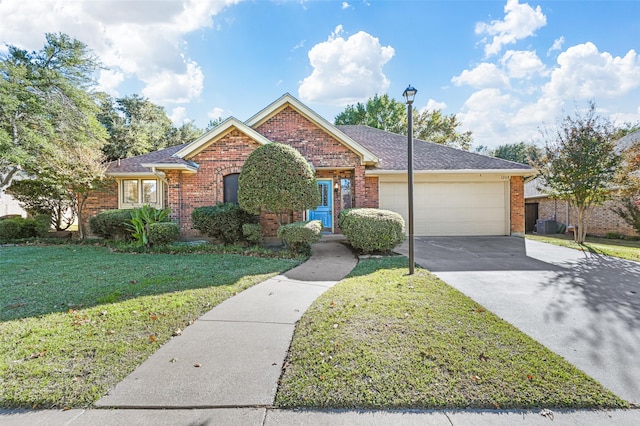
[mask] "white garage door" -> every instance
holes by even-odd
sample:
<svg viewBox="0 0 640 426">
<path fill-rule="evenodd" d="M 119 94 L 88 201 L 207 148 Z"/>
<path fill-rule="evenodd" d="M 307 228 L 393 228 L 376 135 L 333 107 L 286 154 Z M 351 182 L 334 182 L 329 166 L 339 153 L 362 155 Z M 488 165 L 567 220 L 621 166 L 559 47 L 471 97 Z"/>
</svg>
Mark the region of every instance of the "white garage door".
<svg viewBox="0 0 640 426">
<path fill-rule="evenodd" d="M 446 182 L 422 183 L 415 182 L 414 187 L 414 235 L 419 236 L 462 236 L 507 235 L 509 231 L 506 201 L 507 182 Z M 379 182 L 379 205 L 381 209 L 386 209 L 399 212 L 407 222 L 407 183 Z"/>
</svg>

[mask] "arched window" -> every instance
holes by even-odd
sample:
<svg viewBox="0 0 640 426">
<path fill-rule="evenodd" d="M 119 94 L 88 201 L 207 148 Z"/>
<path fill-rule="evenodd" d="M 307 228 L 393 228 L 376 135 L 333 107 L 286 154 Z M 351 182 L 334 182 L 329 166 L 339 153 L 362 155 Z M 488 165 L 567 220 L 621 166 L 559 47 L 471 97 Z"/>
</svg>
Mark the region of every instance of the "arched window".
<svg viewBox="0 0 640 426">
<path fill-rule="evenodd" d="M 224 202 L 238 203 L 238 183 L 239 173 L 234 173 L 236 174 L 231 174 L 224 176 L 223 180 L 224 194 Z"/>
</svg>

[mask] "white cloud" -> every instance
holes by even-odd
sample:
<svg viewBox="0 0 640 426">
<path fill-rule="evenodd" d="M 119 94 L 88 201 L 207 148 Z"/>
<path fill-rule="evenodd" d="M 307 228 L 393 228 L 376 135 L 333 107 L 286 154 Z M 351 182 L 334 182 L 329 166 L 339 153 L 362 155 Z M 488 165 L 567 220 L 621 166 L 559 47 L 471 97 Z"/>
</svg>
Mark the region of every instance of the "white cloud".
<svg viewBox="0 0 640 426">
<path fill-rule="evenodd" d="M 562 50 L 562 46 L 564 45 L 565 40 L 564 36 L 562 36 L 555 40 L 554 41 L 554 42 L 547 52 L 547 56 L 549 56 L 551 52 L 558 50 Z"/>
<path fill-rule="evenodd" d="M 535 51 L 521 51 L 507 50 L 499 62 L 508 70 L 508 76 L 511 78 L 525 78 L 537 74 L 541 74 L 545 72 L 545 66 L 537 55 Z"/>
<path fill-rule="evenodd" d="M 345 1 L 343 2 L 342 3 L 342 8 L 343 10 L 351 7 L 349 3 Z"/>
<path fill-rule="evenodd" d="M 423 110 L 430 111 L 438 110 L 442 110 L 446 108 L 447 106 L 448 105 L 444 102 L 440 102 L 436 101 L 433 99 L 429 99 L 426 105 Z"/>
<path fill-rule="evenodd" d="M 215 107 L 210 111 L 208 113 L 208 118 L 213 119 L 211 120 L 216 120 L 222 117 L 225 111 L 221 108 L 219 107 Z"/>
<path fill-rule="evenodd" d="M 558 66 L 551 72 L 551 80 L 544 86 L 543 91 L 547 97 L 554 98 L 575 99 L 610 98 L 624 95 L 640 86 L 640 58 L 634 50 L 629 50 L 624 57 L 613 57 L 609 52 L 600 52 L 591 41 L 583 44 L 572 46 L 558 56 L 557 60 Z"/>
<path fill-rule="evenodd" d="M 480 64 L 471 70 L 465 70 L 458 76 L 452 77 L 451 82 L 458 86 L 467 85 L 478 88 L 503 87 L 508 87 L 509 83 L 509 80 L 505 73 L 494 64 L 485 62 Z"/>
<path fill-rule="evenodd" d="M 116 88 L 124 81 L 125 77 L 123 73 L 117 71 L 111 70 L 101 70 L 100 75 L 98 79 L 98 85 L 97 90 L 105 92 L 114 97 L 119 97 L 119 94 Z"/>
<path fill-rule="evenodd" d="M 534 35 L 536 30 L 546 25 L 546 17 L 538 5 L 534 10 L 528 3 L 520 4 L 518 0 L 507 0 L 504 10 L 505 14 L 504 20 L 493 20 L 489 24 L 482 22 L 476 24 L 475 30 L 476 34 L 486 34 L 493 37 L 491 43 L 485 44 L 485 55 L 488 57 L 499 53 L 504 45 L 516 43 L 519 40 Z"/>
<path fill-rule="evenodd" d="M 493 146 L 497 145 L 496 141 L 501 140 L 504 136 L 508 134 L 509 112 L 514 108 L 515 100 L 507 93 L 503 93 L 500 89 L 494 88 L 488 88 L 477 91 L 470 96 L 464 104 L 461 112 L 457 115 L 463 125 L 464 129 L 473 131 L 474 140 L 488 146 Z"/>
<path fill-rule="evenodd" d="M 340 24 L 327 40 L 312 47 L 308 54 L 311 65 L 313 69 L 312 73 L 301 82 L 299 89 L 299 96 L 303 102 L 315 102 L 326 103 L 341 106 L 365 100 L 377 93 L 384 92 L 391 84 L 383 72 L 382 67 L 394 56 L 395 52 L 391 46 L 382 46 L 377 38 L 363 31 L 358 32 L 346 39 L 342 37 L 343 29 Z"/>
<path fill-rule="evenodd" d="M 111 68 L 111 74 L 100 73 L 100 85 L 114 92 L 125 79 L 134 77 L 148 84 L 143 90 L 156 100 L 184 102 L 199 97 L 202 87 L 202 75 L 194 61 L 185 56 L 186 48 L 184 36 L 192 31 L 213 26 L 213 17 L 226 7 L 241 0 L 182 0 L 178 1 L 152 0 L 131 2 L 102 0 L 1 0 L 0 5 L 0 14 L 3 18 L 0 28 L 0 44 L 7 43 L 31 50 L 40 49 L 43 45 L 45 32 L 61 32 L 66 33 L 84 42 L 98 55 L 105 66 Z M 178 95 L 177 90 L 184 90 L 183 95 Z"/>
<path fill-rule="evenodd" d="M 174 108 L 173 108 L 171 114 L 170 112 L 169 117 L 173 124 L 179 126 L 185 123 L 186 119 L 186 108 L 181 106 L 178 107 Z"/>
<path fill-rule="evenodd" d="M 149 78 L 142 79 L 148 85 L 142 90 L 142 94 L 153 102 L 162 104 L 169 103 L 185 103 L 199 96 L 202 90 L 203 86 L 204 75 L 200 67 L 194 62 L 187 63 L 187 70 L 181 74 L 169 71 L 162 71 L 153 75 Z"/>
</svg>

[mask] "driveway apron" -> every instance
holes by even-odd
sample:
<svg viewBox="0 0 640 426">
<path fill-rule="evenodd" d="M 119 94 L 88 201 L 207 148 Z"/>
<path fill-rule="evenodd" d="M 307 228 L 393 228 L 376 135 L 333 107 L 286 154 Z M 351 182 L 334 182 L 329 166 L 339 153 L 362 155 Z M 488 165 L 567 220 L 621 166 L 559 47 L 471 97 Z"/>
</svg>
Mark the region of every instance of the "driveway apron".
<svg viewBox="0 0 640 426">
<path fill-rule="evenodd" d="M 421 237 L 416 239 L 415 248 L 416 263 L 430 270 L 440 278 L 557 353 L 621 397 L 635 404 L 640 403 L 640 263 L 513 237 L 445 237 L 431 238 Z M 407 254 L 406 242 L 398 251 Z"/>
<path fill-rule="evenodd" d="M 184 330 L 181 336 L 175 337 L 165 344 L 145 362 L 96 403 L 96 407 L 129 408 L 209 408 L 232 407 L 265 407 L 273 404 L 282 366 L 291 341 L 296 323 L 315 299 L 351 271 L 357 262 L 350 250 L 342 244 L 331 242 L 314 244 L 311 259 L 298 267 L 252 287 L 221 303 Z"/>
</svg>

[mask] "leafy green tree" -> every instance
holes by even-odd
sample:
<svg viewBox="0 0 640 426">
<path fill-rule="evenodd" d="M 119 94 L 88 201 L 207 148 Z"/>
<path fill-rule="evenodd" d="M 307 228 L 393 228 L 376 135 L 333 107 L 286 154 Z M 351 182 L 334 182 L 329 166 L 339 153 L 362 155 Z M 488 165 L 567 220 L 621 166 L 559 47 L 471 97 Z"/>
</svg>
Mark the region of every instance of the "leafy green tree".
<svg viewBox="0 0 640 426">
<path fill-rule="evenodd" d="M 405 104 L 393 99 L 387 93 L 380 96 L 376 94 L 374 97 L 369 99 L 365 104 L 359 103 L 347 106 L 344 111 L 339 114 L 335 117 L 335 125 L 365 125 L 394 133 L 407 134 L 407 116 Z"/>
<path fill-rule="evenodd" d="M 41 160 L 55 152 L 60 141 L 81 144 L 89 140 L 103 142 L 105 137 L 104 131 L 95 118 L 96 105 L 89 89 L 94 85 L 93 75 L 100 65 L 85 44 L 64 34 L 47 34 L 45 46 L 40 51 L 30 52 L 8 45 L 8 52 L 0 57 L 0 190 L 8 187 L 18 171 L 22 170 L 31 175 L 37 173 Z"/>
<path fill-rule="evenodd" d="M 276 214 L 279 226 L 283 223 L 282 216 L 289 218 L 293 212 L 314 209 L 320 203 L 320 196 L 313 171 L 310 165 L 302 155 L 294 148 L 288 145 L 273 142 L 262 146 L 253 151 L 246 160 L 239 177 L 238 192 L 238 201 L 241 208 L 250 213 L 257 214 L 264 212 Z"/>
<path fill-rule="evenodd" d="M 179 127 L 171 127 L 166 137 L 167 139 L 167 146 L 173 146 L 191 142 L 198 138 L 201 134 L 202 136 L 203 130 L 199 128 L 192 122 L 186 122 Z"/>
<path fill-rule="evenodd" d="M 636 230 L 636 233 L 640 234 L 640 138 L 626 148 L 622 155 L 622 165 L 619 170 L 617 181 L 620 194 L 622 198 L 621 205 L 612 209 L 617 214 L 631 226 Z M 627 131 L 625 135 L 631 133 Z"/>
<path fill-rule="evenodd" d="M 131 157 L 143 154 L 167 147 L 173 130 L 172 124 L 163 108 L 138 95 L 130 95 L 115 100 L 103 95 L 102 110 L 99 119 L 109 133 L 110 137 L 108 142 L 104 145 L 103 150 L 108 160 Z"/>
<path fill-rule="evenodd" d="M 499 158 L 524 164 L 533 165 L 538 163 L 540 158 L 542 155 L 542 149 L 535 145 L 522 142 L 517 143 L 500 145 L 490 152 L 491 156 Z"/>
<path fill-rule="evenodd" d="M 71 189 L 56 182 L 46 182 L 36 179 L 22 179 L 15 180 L 7 190 L 7 193 L 11 194 L 29 214 L 33 216 L 40 215 L 48 215 L 51 219 L 51 223 L 57 231 L 66 230 L 72 225 L 76 217 L 76 198 L 74 193 Z"/>
<path fill-rule="evenodd" d="M 334 121 L 336 125 L 365 125 L 398 134 L 407 134 L 407 109 L 405 104 L 389 97 L 385 94 L 381 96 L 376 95 L 363 104 L 359 103 L 347 106 L 344 111 L 337 115 Z M 413 115 L 414 137 L 424 140 L 467 150 L 471 148 L 472 135 L 470 131 L 462 132 L 458 130 L 461 124 L 455 114 L 449 115 L 444 115 L 441 110 L 426 110 L 420 111 L 413 109 Z"/>
<path fill-rule="evenodd" d="M 546 182 L 550 195 L 555 198 L 568 201 L 578 209 L 577 228 L 574 232 L 575 242 L 584 243 L 587 232 L 587 211 L 591 206 L 600 205 L 612 195 L 612 188 L 620 162 L 620 158 L 615 149 L 615 129 L 610 122 L 597 115 L 595 103 L 589 102 L 586 113 L 576 112 L 574 117 L 566 116 L 556 130 L 544 132 L 545 141 L 544 154 L 539 163 L 538 168 Z"/>
<path fill-rule="evenodd" d="M 472 131 L 460 132 L 457 130 L 461 125 L 455 114 L 447 115 L 442 114 L 442 110 L 425 110 L 419 112 L 413 111 L 418 114 L 414 118 L 414 137 L 420 139 L 465 150 L 469 150 L 472 142 Z M 402 134 L 407 134 L 406 129 Z"/>
</svg>

